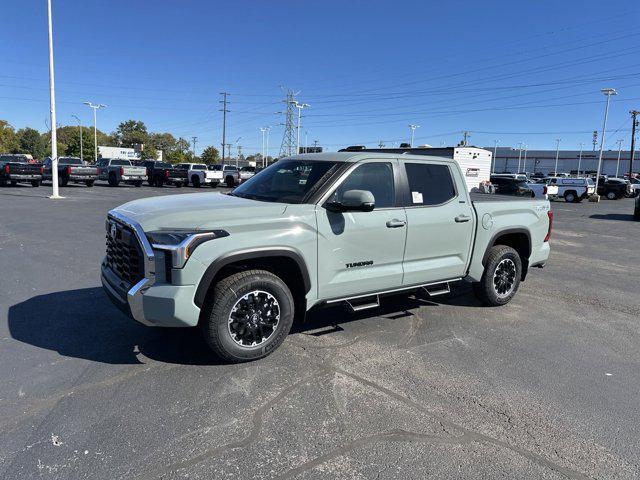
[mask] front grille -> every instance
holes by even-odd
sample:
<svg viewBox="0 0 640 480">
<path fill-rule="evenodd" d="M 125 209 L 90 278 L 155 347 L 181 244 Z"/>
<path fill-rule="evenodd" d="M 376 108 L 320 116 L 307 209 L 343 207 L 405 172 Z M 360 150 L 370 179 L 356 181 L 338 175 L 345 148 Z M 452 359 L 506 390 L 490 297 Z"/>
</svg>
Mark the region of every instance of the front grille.
<svg viewBox="0 0 640 480">
<path fill-rule="evenodd" d="M 114 273 L 129 286 L 133 286 L 144 278 L 144 273 L 143 252 L 135 234 L 131 228 L 110 219 L 107 223 L 106 246 L 106 260 L 107 264 Z"/>
</svg>

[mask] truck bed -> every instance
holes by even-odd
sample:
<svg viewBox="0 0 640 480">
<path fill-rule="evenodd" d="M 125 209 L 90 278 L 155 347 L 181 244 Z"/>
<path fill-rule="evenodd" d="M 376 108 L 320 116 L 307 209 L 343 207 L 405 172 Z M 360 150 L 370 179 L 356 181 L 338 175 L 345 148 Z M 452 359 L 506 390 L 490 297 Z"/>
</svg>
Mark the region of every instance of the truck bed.
<svg viewBox="0 0 640 480">
<path fill-rule="evenodd" d="M 523 197 L 517 196 L 496 194 L 474 193 L 469 193 L 472 203 L 498 202 L 521 201 L 528 201 L 541 200 L 536 198 L 528 197 Z"/>
</svg>

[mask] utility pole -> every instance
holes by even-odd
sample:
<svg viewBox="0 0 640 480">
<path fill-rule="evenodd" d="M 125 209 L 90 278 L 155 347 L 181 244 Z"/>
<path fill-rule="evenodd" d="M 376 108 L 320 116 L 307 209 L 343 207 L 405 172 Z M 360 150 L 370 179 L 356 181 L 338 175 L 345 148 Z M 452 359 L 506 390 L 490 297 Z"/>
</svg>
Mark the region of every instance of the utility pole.
<svg viewBox="0 0 640 480">
<path fill-rule="evenodd" d="M 242 145 L 238 144 L 237 147 L 237 156 L 238 156 L 236 160 L 236 167 L 238 167 L 238 163 L 242 155 Z"/>
<path fill-rule="evenodd" d="M 463 131 L 463 139 L 461 147 L 462 146 L 467 146 L 468 142 L 468 138 L 470 135 L 471 134 L 467 131 Z"/>
<path fill-rule="evenodd" d="M 222 141 L 222 164 L 224 164 L 225 156 L 226 134 L 226 114 L 230 112 L 227 108 L 228 103 L 227 96 L 230 95 L 226 92 L 221 92 L 220 95 L 222 95 L 223 99 L 217 103 L 222 104 L 222 109 L 218 110 L 223 112 L 223 120 Z"/>
<path fill-rule="evenodd" d="M 63 198 L 59 196 L 58 179 L 58 165 L 57 142 L 57 132 L 55 102 L 54 66 L 53 49 L 52 22 L 51 0 L 47 0 L 48 26 L 49 65 L 50 102 L 51 134 L 51 147 L 52 169 L 52 194 L 49 198 L 56 199 Z"/>
<path fill-rule="evenodd" d="M 265 152 L 266 154 L 263 165 L 266 167 L 268 164 L 269 149 L 269 145 L 270 127 L 265 127 L 267 128 L 266 139 L 266 145 Z"/>
<path fill-rule="evenodd" d="M 618 177 L 620 161 L 621 156 L 621 152 L 623 140 L 622 139 L 618 139 L 616 143 L 618 144 L 619 150 L 617 159 L 616 170 L 616 175 L 614 176 Z"/>
<path fill-rule="evenodd" d="M 629 170 L 628 175 L 629 173 L 629 179 L 631 179 L 633 168 L 633 164 L 635 153 L 635 141 L 636 127 L 638 126 L 638 122 L 636 118 L 640 111 L 632 110 L 630 113 L 632 117 L 632 133 L 631 138 L 630 157 Z"/>
<path fill-rule="evenodd" d="M 583 148 L 584 144 L 582 142 L 578 145 L 580 145 L 579 157 L 578 164 L 577 172 L 577 176 L 580 177 L 581 159 L 582 161 Z"/>
<path fill-rule="evenodd" d="M 93 109 L 94 125 L 94 160 L 97 164 L 98 147 L 97 149 L 97 110 L 101 108 L 105 108 L 107 106 L 103 104 L 94 104 L 90 102 L 85 102 L 83 103 Z"/>
<path fill-rule="evenodd" d="M 524 149 L 523 166 L 522 171 L 526 173 L 526 164 L 527 156 L 528 146 L 529 145 L 525 144 Z"/>
<path fill-rule="evenodd" d="M 595 182 L 595 192 L 593 196 L 593 201 L 599 201 L 598 188 L 600 178 L 602 162 L 603 151 L 606 133 L 606 127 L 611 96 L 613 95 L 617 95 L 617 91 L 612 88 L 604 88 L 600 91 L 607 97 L 601 137 L 600 144 L 600 149 L 599 153 L 597 170 L 597 174 Z"/>
<path fill-rule="evenodd" d="M 196 147 L 197 137 L 195 136 L 192 137 L 193 145 L 193 156 L 195 160 L 196 154 Z"/>
<path fill-rule="evenodd" d="M 80 155 L 81 161 L 85 161 L 83 159 L 83 131 L 80 119 L 76 115 L 72 115 L 72 117 L 76 119 L 78 122 L 80 137 Z"/>
<path fill-rule="evenodd" d="M 497 150 L 499 141 L 498 140 L 494 140 L 494 152 L 491 167 L 491 172 L 489 173 L 493 174 L 495 171 L 495 167 L 497 155 Z"/>
<path fill-rule="evenodd" d="M 280 150 L 279 157 L 292 156 L 296 143 L 294 130 L 296 130 L 294 116 L 295 116 L 294 109 L 298 103 L 295 99 L 295 95 L 300 92 L 295 93 L 289 89 L 286 93 L 286 97 L 283 101 L 286 106 L 285 115 L 284 132 Z"/>
<path fill-rule="evenodd" d="M 594 153 L 596 151 L 596 147 L 598 142 L 598 134 L 597 130 L 594 130 L 592 135 L 592 139 L 593 151 Z"/>
<path fill-rule="evenodd" d="M 519 173 L 521 170 L 521 159 L 524 142 L 521 141 L 519 144 L 519 150 L 518 165 L 517 172 L 515 173 Z"/>
<path fill-rule="evenodd" d="M 227 149 L 227 156 L 230 160 L 231 158 L 231 144 L 228 144 L 226 145 Z M 223 165 L 224 163 L 224 157 L 223 159 Z"/>
<path fill-rule="evenodd" d="M 414 134 L 416 129 L 421 127 L 419 126 L 421 125 L 409 124 L 410 132 L 411 130 L 410 146 L 413 147 L 414 139 Z"/>
<path fill-rule="evenodd" d="M 555 159 L 554 176 L 558 176 L 558 166 L 559 150 L 559 146 L 561 139 L 556 139 L 556 155 Z"/>
<path fill-rule="evenodd" d="M 300 137 L 301 117 L 301 113 L 302 109 L 310 107 L 310 105 L 305 103 L 300 103 L 296 101 L 295 102 L 294 106 L 298 109 L 297 122 L 297 135 L 296 150 L 296 154 L 300 154 Z"/>
</svg>

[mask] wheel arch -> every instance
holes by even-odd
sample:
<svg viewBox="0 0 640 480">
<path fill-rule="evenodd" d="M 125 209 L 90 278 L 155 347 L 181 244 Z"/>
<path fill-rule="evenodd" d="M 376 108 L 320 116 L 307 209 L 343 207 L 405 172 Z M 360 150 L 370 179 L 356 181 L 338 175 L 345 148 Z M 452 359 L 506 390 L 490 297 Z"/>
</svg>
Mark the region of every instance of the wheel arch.
<svg viewBox="0 0 640 480">
<path fill-rule="evenodd" d="M 520 257 L 522 265 L 522 271 L 521 280 L 524 281 L 528 270 L 529 258 L 532 252 L 532 248 L 530 232 L 524 228 L 509 228 L 497 232 L 492 236 L 487 245 L 482 261 L 483 268 L 486 264 L 487 258 L 492 247 L 499 245 L 505 245 L 514 248 L 518 253 Z"/>
<path fill-rule="evenodd" d="M 195 304 L 202 309 L 207 295 L 219 279 L 223 278 L 233 271 L 255 268 L 267 270 L 281 277 L 291 291 L 297 301 L 296 310 L 300 307 L 302 312 L 307 311 L 304 302 L 306 295 L 311 289 L 311 281 L 306 263 L 301 253 L 292 247 L 268 247 L 230 252 L 217 258 L 208 266 L 197 287 L 194 299 Z"/>
</svg>

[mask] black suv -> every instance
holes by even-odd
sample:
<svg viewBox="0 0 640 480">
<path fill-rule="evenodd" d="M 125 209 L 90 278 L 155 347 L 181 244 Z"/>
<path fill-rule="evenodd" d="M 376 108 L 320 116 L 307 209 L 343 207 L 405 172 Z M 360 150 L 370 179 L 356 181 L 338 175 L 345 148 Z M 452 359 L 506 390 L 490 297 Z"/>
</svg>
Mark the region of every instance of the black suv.
<svg viewBox="0 0 640 480">
<path fill-rule="evenodd" d="M 527 197 L 533 197 L 535 196 L 534 192 L 530 189 L 525 181 L 511 177 L 495 176 L 491 176 L 490 181 L 496 188 L 496 194 Z"/>
<path fill-rule="evenodd" d="M 610 200 L 620 199 L 628 195 L 631 189 L 629 184 L 626 180 L 615 178 L 609 178 L 603 181 L 602 178 L 598 185 L 598 194 L 605 197 Z"/>
</svg>

